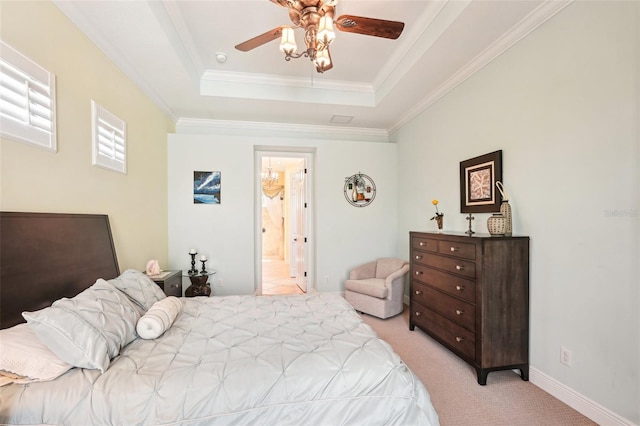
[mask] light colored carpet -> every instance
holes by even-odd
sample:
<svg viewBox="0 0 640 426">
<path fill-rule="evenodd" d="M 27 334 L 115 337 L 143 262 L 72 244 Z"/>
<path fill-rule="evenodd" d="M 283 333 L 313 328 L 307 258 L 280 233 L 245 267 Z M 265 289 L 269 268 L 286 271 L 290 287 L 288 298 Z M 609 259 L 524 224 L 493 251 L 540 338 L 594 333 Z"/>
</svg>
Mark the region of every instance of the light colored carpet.
<svg viewBox="0 0 640 426">
<path fill-rule="evenodd" d="M 539 388 L 529 382 L 522 381 L 519 375 L 511 371 L 501 371 L 489 373 L 486 386 L 478 385 L 475 369 L 470 366 L 416 327 L 415 331 L 409 331 L 408 308 L 404 308 L 406 312 L 385 321 L 362 313 L 363 320 L 372 327 L 381 338 L 388 342 L 408 366 L 421 380 L 429 391 L 434 406 L 439 415 L 441 424 L 445 426 L 454 425 L 528 426 L 532 425 L 551 426 L 595 425 L 595 423 Z"/>
</svg>

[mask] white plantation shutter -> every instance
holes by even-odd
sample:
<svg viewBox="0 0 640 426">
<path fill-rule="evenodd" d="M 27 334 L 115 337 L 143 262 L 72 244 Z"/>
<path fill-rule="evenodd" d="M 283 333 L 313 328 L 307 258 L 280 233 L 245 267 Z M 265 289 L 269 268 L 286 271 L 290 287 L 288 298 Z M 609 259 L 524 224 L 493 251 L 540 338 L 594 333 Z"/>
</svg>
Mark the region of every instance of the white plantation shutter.
<svg viewBox="0 0 640 426">
<path fill-rule="evenodd" d="M 102 107 L 93 100 L 91 101 L 92 111 L 93 158 L 93 164 L 126 174 L 126 123 Z"/>
<path fill-rule="evenodd" d="M 55 75 L 40 66 L 24 56 L 4 42 L 0 42 L 0 134 L 5 137 L 34 145 L 55 152 L 57 148 L 56 137 L 55 89 Z"/>
</svg>

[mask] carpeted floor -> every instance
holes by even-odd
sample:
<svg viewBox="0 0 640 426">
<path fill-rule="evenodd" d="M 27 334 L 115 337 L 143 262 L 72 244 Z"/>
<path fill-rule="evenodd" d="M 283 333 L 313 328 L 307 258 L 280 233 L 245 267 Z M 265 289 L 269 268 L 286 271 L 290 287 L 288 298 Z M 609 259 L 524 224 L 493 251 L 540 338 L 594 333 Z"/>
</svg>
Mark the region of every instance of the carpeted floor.
<svg viewBox="0 0 640 426">
<path fill-rule="evenodd" d="M 414 373 L 422 380 L 429 392 L 434 406 L 439 415 L 441 424 L 445 426 L 471 425 L 512 426 L 521 425 L 560 426 L 595 425 L 595 423 L 534 385 L 521 380 L 519 375 L 511 371 L 491 372 L 488 376 L 486 387 L 478 385 L 475 369 L 451 353 L 420 330 L 408 331 L 408 309 L 402 314 L 385 321 L 362 313 L 363 320 L 372 327 L 380 337 L 389 343 Z"/>
</svg>

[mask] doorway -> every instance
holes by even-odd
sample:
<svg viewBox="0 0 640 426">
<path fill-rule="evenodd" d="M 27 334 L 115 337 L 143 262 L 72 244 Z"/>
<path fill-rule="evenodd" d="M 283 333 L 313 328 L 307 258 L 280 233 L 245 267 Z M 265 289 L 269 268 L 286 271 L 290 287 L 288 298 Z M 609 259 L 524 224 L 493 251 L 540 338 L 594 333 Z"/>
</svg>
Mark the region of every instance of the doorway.
<svg viewBox="0 0 640 426">
<path fill-rule="evenodd" d="M 309 291 L 311 274 L 311 238 L 309 230 L 312 229 L 309 204 L 311 186 L 310 171 L 312 153 L 289 151 L 256 151 L 256 195 L 256 295 L 267 295 L 301 294 Z"/>
</svg>

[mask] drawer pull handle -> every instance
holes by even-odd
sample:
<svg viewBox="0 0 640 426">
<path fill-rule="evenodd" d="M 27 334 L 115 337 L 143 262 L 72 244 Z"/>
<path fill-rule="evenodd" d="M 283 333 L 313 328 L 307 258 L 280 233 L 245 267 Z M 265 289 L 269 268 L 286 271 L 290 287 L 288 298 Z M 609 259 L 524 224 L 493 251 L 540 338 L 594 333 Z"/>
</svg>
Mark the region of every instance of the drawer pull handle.
<svg viewBox="0 0 640 426">
<path fill-rule="evenodd" d="M 424 273 L 421 271 L 415 271 L 415 275 L 421 275 Z"/>
<path fill-rule="evenodd" d="M 456 290 L 458 291 L 462 291 L 466 288 L 464 286 L 456 285 Z"/>
<path fill-rule="evenodd" d="M 177 288 L 179 287 L 179 284 L 175 283 L 177 284 L 174 284 L 170 287 Z"/>
<path fill-rule="evenodd" d="M 415 316 L 420 316 L 421 314 L 421 312 L 417 311 L 415 312 Z"/>
<path fill-rule="evenodd" d="M 463 269 L 464 271 L 464 266 L 462 265 L 456 265 L 456 270 L 462 271 Z"/>
<path fill-rule="evenodd" d="M 458 316 L 462 316 L 464 313 L 464 311 L 462 310 L 457 309 L 456 311 L 455 311 Z"/>
<path fill-rule="evenodd" d="M 451 248 L 450 246 L 450 250 L 451 252 L 455 252 L 459 250 L 459 248 L 455 247 L 452 246 Z"/>
<path fill-rule="evenodd" d="M 423 242 L 420 242 L 419 245 L 421 247 L 425 246 L 427 244 Z"/>
<path fill-rule="evenodd" d="M 419 260 L 423 258 L 423 256 L 417 255 L 415 257 L 416 260 Z"/>
<path fill-rule="evenodd" d="M 456 337 L 455 339 L 457 343 L 458 342 L 459 343 L 464 341 L 464 338 L 460 337 Z"/>
<path fill-rule="evenodd" d="M 424 291 L 416 290 L 415 293 L 417 295 L 421 295 L 423 292 Z"/>
</svg>

